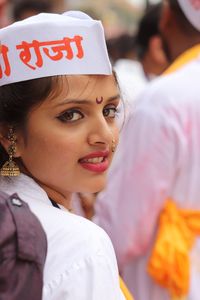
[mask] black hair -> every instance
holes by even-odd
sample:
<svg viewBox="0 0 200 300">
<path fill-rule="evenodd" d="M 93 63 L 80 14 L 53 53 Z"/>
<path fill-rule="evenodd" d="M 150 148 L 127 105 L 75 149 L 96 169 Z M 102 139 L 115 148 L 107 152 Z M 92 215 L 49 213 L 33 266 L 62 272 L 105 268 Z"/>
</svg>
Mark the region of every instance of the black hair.
<svg viewBox="0 0 200 300">
<path fill-rule="evenodd" d="M 135 48 L 135 39 L 133 35 L 126 33 L 124 33 L 118 37 L 118 47 L 120 58 L 126 58 L 126 57 L 129 53 L 130 52 L 134 52 Z"/>
<path fill-rule="evenodd" d="M 110 59 L 112 60 L 113 64 L 119 59 L 122 58 L 127 58 L 131 53 L 134 54 L 135 52 L 135 38 L 133 34 L 125 33 L 123 33 L 117 37 L 111 38 L 106 41 L 108 51 Z"/>
<path fill-rule="evenodd" d="M 138 31 L 136 37 L 136 52 L 139 60 L 143 59 L 143 58 L 148 50 L 150 39 L 154 36 L 159 34 L 159 23 L 161 15 L 161 10 L 162 6 L 160 2 L 159 4 L 149 6 L 144 15 L 140 21 Z"/>
<path fill-rule="evenodd" d="M 29 11 L 34 11 L 36 15 L 37 14 L 43 12 L 51 12 L 52 8 L 52 4 L 50 0 L 16 0 L 12 5 L 12 16 L 14 21 L 18 21 L 21 20 L 24 13 L 24 12 Z"/>
<path fill-rule="evenodd" d="M 4 86 L 0 87 L 0 124 L 4 126 L 10 126 L 24 130 L 27 119 L 29 113 L 32 108 L 40 103 L 49 96 L 50 96 L 53 90 L 58 89 L 58 81 L 59 75 L 54 77 L 48 77 L 9 84 Z M 6 161 L 8 160 L 8 155 L 3 146 L 0 143 L 0 167 Z"/>
</svg>

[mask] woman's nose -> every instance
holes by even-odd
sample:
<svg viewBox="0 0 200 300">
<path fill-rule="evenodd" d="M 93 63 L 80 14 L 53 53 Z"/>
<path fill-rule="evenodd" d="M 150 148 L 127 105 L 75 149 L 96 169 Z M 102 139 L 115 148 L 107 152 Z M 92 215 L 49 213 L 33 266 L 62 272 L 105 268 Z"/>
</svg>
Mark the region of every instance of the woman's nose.
<svg viewBox="0 0 200 300">
<path fill-rule="evenodd" d="M 88 141 L 90 145 L 109 145 L 112 143 L 113 137 L 112 129 L 110 125 L 107 122 L 105 118 L 100 118 L 100 119 L 95 121 L 95 122 L 90 129 L 90 133 L 88 136 Z"/>
</svg>

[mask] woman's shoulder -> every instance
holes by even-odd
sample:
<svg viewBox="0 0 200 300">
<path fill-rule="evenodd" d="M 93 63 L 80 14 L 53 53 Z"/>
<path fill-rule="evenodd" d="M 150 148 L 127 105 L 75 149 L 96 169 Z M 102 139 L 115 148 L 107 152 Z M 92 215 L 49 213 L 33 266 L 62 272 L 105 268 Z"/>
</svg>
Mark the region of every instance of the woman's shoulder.
<svg viewBox="0 0 200 300">
<path fill-rule="evenodd" d="M 36 214 L 43 226 L 46 232 L 48 238 L 53 238 L 60 238 L 58 239 L 69 237 L 71 241 L 78 243 L 90 239 L 91 244 L 95 239 L 95 246 L 98 239 L 102 245 L 104 240 L 106 244 L 111 242 L 104 230 L 97 225 L 90 221 L 80 216 L 78 216 L 70 212 L 59 209 L 39 202 L 39 205 L 33 204 L 31 207 L 32 211 Z"/>
<path fill-rule="evenodd" d="M 0 186 L 10 193 L 17 192 L 23 201 L 28 203 L 31 210 L 36 216 L 42 225 L 47 237 L 48 247 L 47 255 L 44 270 L 44 293 L 43 300 L 69 299 L 96 300 L 108 299 L 113 300 L 123 299 L 119 286 L 118 270 L 114 251 L 110 240 L 106 233 L 99 227 L 90 221 L 66 211 L 53 207 L 50 202 L 46 194 L 32 181 L 22 176 L 21 181 L 20 178 L 15 183 Z"/>
<path fill-rule="evenodd" d="M 96 255 L 96 253 L 110 257 L 113 259 L 113 247 L 109 237 L 104 230 L 97 225 L 86 219 L 80 216 L 75 215 L 71 213 L 40 203 L 38 207 L 35 205 L 31 207 L 32 211 L 35 213 L 42 224 L 47 236 L 48 242 L 49 254 L 50 250 L 54 253 L 58 252 L 65 257 L 65 264 L 70 256 L 69 263 L 70 264 L 72 260 L 76 258 L 76 260 L 81 259 L 81 257 L 88 257 L 92 255 Z"/>
<path fill-rule="evenodd" d="M 116 299 L 121 299 L 121 293 L 119 289 L 118 274 L 116 260 L 113 248 L 109 238 L 103 229 L 82 217 L 58 209 L 53 207 L 49 207 L 43 213 L 40 204 L 40 212 L 35 212 L 40 220 L 47 235 L 48 243 L 48 251 L 44 275 L 44 292 L 48 299 L 58 299 L 58 289 L 70 294 L 73 299 L 92 299 L 89 286 L 93 286 L 96 299 L 102 299 L 109 298 L 114 299 L 112 295 L 115 295 Z M 104 286 L 107 290 L 103 291 L 103 286 L 100 288 L 99 282 L 103 279 Z M 52 297 L 55 294 L 57 298 Z"/>
</svg>

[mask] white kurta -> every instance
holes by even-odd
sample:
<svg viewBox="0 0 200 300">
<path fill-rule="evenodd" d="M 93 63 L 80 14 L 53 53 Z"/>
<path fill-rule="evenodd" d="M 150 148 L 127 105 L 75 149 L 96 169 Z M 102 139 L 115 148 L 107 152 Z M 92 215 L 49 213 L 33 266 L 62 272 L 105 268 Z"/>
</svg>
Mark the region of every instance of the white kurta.
<svg viewBox="0 0 200 300">
<path fill-rule="evenodd" d="M 98 196 L 96 206 L 96 214 L 94 221 L 105 229 L 111 238 L 117 255 L 120 269 L 129 288 L 137 300 L 170 300 L 168 293 L 156 284 L 148 275 L 146 270 L 148 257 L 154 240 L 158 217 L 167 197 L 172 197 L 181 208 L 200 210 L 200 59 L 197 59 L 173 74 L 156 79 L 144 92 L 131 116 L 123 130 L 118 152 L 118 158 L 113 164 L 109 177 L 107 189 Z M 199 238 L 191 254 L 191 278 L 189 300 L 200 300 L 200 244 Z"/>
<path fill-rule="evenodd" d="M 28 203 L 32 211 L 39 219 L 47 235 L 48 249 L 44 272 L 44 281 L 43 300 L 124 300 L 124 298 L 119 287 L 119 280 L 116 260 L 112 245 L 106 233 L 100 228 L 91 222 L 83 218 L 57 208 L 53 207 L 44 190 L 40 188 L 36 182 L 22 173 L 20 176 L 9 181 L 1 178 L 0 185 L 0 189 L 9 194 L 18 193 L 22 200 Z"/>
</svg>

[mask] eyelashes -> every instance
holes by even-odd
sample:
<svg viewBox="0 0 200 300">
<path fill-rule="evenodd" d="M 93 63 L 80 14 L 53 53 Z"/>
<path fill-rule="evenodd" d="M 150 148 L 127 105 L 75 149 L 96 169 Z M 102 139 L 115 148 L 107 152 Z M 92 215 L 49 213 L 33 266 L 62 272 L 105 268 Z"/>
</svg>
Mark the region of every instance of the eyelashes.
<svg viewBox="0 0 200 300">
<path fill-rule="evenodd" d="M 60 121 L 65 122 L 74 122 L 79 120 L 83 118 L 84 116 L 82 112 L 80 110 L 76 109 L 70 109 L 66 111 L 61 114 L 57 117 Z"/>
<path fill-rule="evenodd" d="M 107 107 L 109 108 L 104 108 L 103 110 L 103 114 L 105 117 L 114 118 L 115 118 L 117 113 L 118 113 L 118 109 L 115 107 Z"/>
<path fill-rule="evenodd" d="M 68 123 L 73 123 L 78 121 L 84 118 L 85 116 L 82 110 L 75 108 L 71 108 L 62 113 L 58 116 L 57 115 L 57 119 L 61 121 L 61 122 Z M 110 105 L 105 107 L 104 107 L 102 111 L 103 116 L 106 118 L 114 119 L 119 112 L 117 107 L 114 105 Z"/>
</svg>

